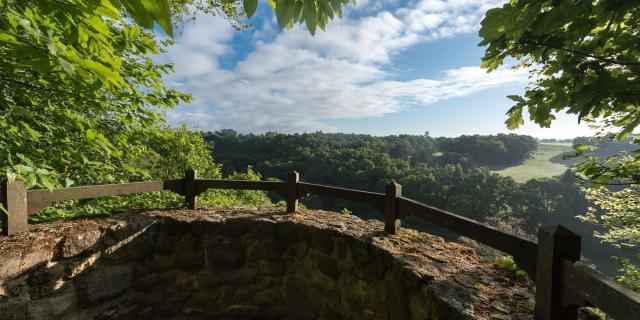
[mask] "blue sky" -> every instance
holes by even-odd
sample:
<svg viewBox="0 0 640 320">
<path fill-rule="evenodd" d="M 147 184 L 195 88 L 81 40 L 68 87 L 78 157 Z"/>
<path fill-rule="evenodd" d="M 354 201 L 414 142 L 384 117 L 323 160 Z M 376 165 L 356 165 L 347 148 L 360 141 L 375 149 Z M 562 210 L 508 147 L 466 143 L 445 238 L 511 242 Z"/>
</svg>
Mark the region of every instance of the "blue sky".
<svg viewBox="0 0 640 320">
<path fill-rule="evenodd" d="M 359 0 L 357 5 L 349 8 L 344 18 L 332 21 L 325 32 L 321 32 L 312 37 L 302 25 L 289 30 L 279 30 L 268 4 L 261 2 L 257 15 L 248 21 L 253 27 L 237 32 L 222 18 L 201 15 L 177 34 L 176 41 L 159 60 L 175 64 L 175 73 L 166 79 L 169 84 L 194 95 L 194 101 L 168 112 L 167 116 L 170 123 L 200 130 L 234 129 L 241 132 L 310 132 L 314 131 L 367 133 L 377 135 L 429 132 L 433 136 L 457 136 L 463 134 L 493 134 L 507 131 L 504 125 L 505 113 L 511 105 L 506 95 L 522 93 L 527 84 L 527 73 L 504 68 L 488 74 L 478 66 L 484 50 L 477 46 L 480 21 L 487 9 L 500 5 L 501 1 L 489 0 Z M 575 117 L 560 115 L 551 128 L 541 128 L 529 123 L 514 132 L 545 138 L 567 138 L 591 133 L 586 126 L 577 124 Z"/>
</svg>

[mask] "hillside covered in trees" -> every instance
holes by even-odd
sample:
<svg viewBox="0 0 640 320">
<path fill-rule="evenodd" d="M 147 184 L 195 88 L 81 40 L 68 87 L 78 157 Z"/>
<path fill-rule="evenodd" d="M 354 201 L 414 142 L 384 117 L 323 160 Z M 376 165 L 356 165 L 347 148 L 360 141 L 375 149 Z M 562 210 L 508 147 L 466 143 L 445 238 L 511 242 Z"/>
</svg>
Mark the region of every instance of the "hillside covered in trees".
<svg viewBox="0 0 640 320">
<path fill-rule="evenodd" d="M 403 185 L 403 194 L 413 199 L 463 215 L 533 237 L 539 225 L 562 224 L 583 235 L 585 254 L 607 273 L 614 273 L 618 266 L 610 259 L 616 249 L 602 244 L 592 236 L 597 227 L 580 221 L 575 217 L 587 211 L 588 203 L 581 190 L 579 182 L 570 171 L 555 178 L 530 180 L 525 183 L 517 183 L 511 178 L 492 173 L 487 165 L 508 164 L 515 165 L 529 157 L 537 146 L 536 140 L 528 136 L 508 135 L 482 136 L 478 135 L 449 138 L 409 135 L 375 137 L 370 135 L 313 133 L 303 134 L 240 134 L 232 130 L 203 133 L 204 139 L 212 144 L 214 157 L 222 166 L 225 175 L 251 167 L 265 179 L 284 179 L 291 170 L 299 171 L 303 181 L 381 192 L 391 179 Z M 329 198 L 311 197 L 303 201 L 307 206 L 338 211 L 345 209 L 364 217 L 373 217 L 371 209 L 360 204 Z"/>
</svg>

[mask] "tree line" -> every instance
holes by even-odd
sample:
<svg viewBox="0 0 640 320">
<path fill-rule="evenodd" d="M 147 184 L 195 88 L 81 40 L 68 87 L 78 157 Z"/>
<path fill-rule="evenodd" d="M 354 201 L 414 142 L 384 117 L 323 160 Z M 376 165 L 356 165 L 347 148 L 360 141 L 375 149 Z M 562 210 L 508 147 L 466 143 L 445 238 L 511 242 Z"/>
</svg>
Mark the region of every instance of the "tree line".
<svg viewBox="0 0 640 320">
<path fill-rule="evenodd" d="M 592 235 L 600 227 L 582 222 L 575 217 L 587 212 L 588 203 L 580 187 L 580 181 L 569 171 L 559 177 L 531 180 L 525 183 L 517 183 L 511 178 L 492 173 L 485 164 L 505 161 L 492 159 L 482 150 L 483 146 L 495 147 L 500 141 L 512 154 L 509 159 L 526 159 L 535 147 L 535 139 L 525 136 L 508 135 L 486 136 L 466 136 L 455 138 L 434 138 L 427 135 L 405 135 L 377 137 L 366 135 L 330 133 L 283 134 L 279 133 L 241 134 L 231 130 L 202 133 L 203 138 L 212 145 L 212 151 L 224 174 L 251 167 L 265 179 L 284 179 L 291 170 L 299 171 L 303 181 L 380 192 L 391 179 L 403 185 L 403 195 L 480 221 L 505 226 L 530 237 L 535 237 L 539 225 L 556 224 L 560 223 L 579 233 L 584 239 L 585 254 L 610 274 L 618 267 L 608 258 L 615 254 L 611 246 L 604 245 Z M 341 211 L 345 208 L 360 216 L 373 218 L 372 209 L 364 205 L 337 199 L 314 196 L 303 200 L 304 205 L 314 208 Z"/>
</svg>

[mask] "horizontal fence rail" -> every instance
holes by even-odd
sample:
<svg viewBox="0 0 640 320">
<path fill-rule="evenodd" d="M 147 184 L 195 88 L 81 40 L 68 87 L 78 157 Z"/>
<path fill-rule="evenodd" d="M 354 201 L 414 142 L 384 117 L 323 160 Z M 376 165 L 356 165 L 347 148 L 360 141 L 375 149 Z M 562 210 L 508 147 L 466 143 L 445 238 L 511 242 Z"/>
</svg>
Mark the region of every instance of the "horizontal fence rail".
<svg viewBox="0 0 640 320">
<path fill-rule="evenodd" d="M 563 293 L 563 305 L 581 306 L 586 305 L 597 306 L 607 314 L 616 319 L 640 320 L 640 296 L 611 279 L 596 271 L 584 263 L 579 261 L 573 262 L 563 258 L 562 265 L 564 277 L 562 283 Z"/>
<path fill-rule="evenodd" d="M 298 185 L 298 197 L 301 198 L 310 195 L 317 195 L 337 198 L 365 203 L 370 205 L 381 213 L 384 212 L 385 202 L 385 194 L 337 187 L 300 182 Z"/>
<path fill-rule="evenodd" d="M 173 180 L 138 182 L 122 184 L 117 184 L 99 185 L 75 187 L 51 190 L 30 190 L 26 193 L 28 202 L 27 209 L 28 214 L 33 214 L 49 206 L 58 201 L 73 200 L 92 198 L 103 196 L 112 196 L 132 194 L 168 190 L 179 194 L 183 194 L 184 183 L 182 179 L 178 180 Z"/>
<path fill-rule="evenodd" d="M 536 270 L 536 261 L 537 243 L 518 236 L 504 232 L 490 226 L 462 216 L 458 215 L 403 197 L 399 199 L 399 211 L 403 217 L 413 215 L 444 228 L 452 231 L 498 250 L 512 255 L 515 262 L 535 280 Z"/>
<path fill-rule="evenodd" d="M 27 190 L 23 181 L 3 182 L 0 197 L 5 211 L 0 211 L 2 222 L 2 233 L 6 235 L 28 230 L 28 216 L 59 201 L 70 200 L 168 190 L 184 196 L 186 208 L 196 208 L 198 196 L 210 189 L 256 190 L 274 192 L 287 200 L 287 214 L 296 212 L 299 199 L 312 195 L 325 196 L 366 203 L 382 213 L 384 217 L 385 232 L 396 235 L 402 218 L 414 216 L 447 229 L 513 256 L 515 262 L 536 282 L 536 301 L 535 320 L 577 320 L 577 307 L 596 306 L 618 320 L 640 320 L 640 296 L 586 265 L 580 261 L 581 241 L 580 237 L 562 226 L 546 226 L 539 229 L 537 243 L 462 216 L 403 197 L 401 185 L 391 182 L 383 193 L 372 192 L 301 182 L 297 172 L 292 172 L 285 181 L 206 180 L 197 178 L 197 171 L 187 169 L 184 179 L 87 186 L 49 190 Z"/>
</svg>

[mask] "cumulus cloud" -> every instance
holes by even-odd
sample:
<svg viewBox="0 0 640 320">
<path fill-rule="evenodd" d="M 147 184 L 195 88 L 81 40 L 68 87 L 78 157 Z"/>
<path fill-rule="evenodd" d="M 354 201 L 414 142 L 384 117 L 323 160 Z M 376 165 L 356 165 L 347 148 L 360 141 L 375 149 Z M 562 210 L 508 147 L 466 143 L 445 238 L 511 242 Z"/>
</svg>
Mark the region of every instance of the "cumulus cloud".
<svg viewBox="0 0 640 320">
<path fill-rule="evenodd" d="M 162 59 L 175 64 L 177 72 L 167 81 L 194 95 L 194 101 L 168 113 L 168 120 L 175 124 L 186 123 L 189 127 L 204 130 L 231 128 L 245 132 L 283 131 L 294 132 L 317 130 L 332 131 L 324 120 L 381 116 L 388 113 L 397 112 L 407 105 L 425 105 L 525 79 L 527 75 L 503 69 L 490 74 L 474 66 L 444 71 L 433 79 L 393 80 L 394 76 L 388 69 L 395 55 L 419 43 L 470 32 L 476 32 L 481 18 L 489 7 L 497 5 L 497 1 L 455 0 L 421 0 L 411 7 L 390 11 L 383 10 L 357 18 L 347 18 L 331 22 L 326 32 L 311 37 L 302 26 L 269 37 L 257 32 L 252 51 L 229 68 L 220 67 L 220 59 L 234 55 L 231 43 L 236 33 L 226 22 L 214 17 L 202 17 L 186 29 L 177 42 Z"/>
</svg>

